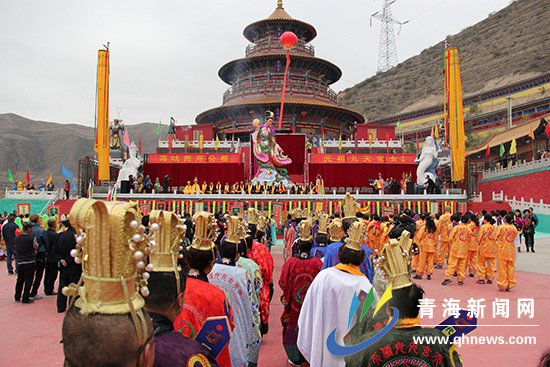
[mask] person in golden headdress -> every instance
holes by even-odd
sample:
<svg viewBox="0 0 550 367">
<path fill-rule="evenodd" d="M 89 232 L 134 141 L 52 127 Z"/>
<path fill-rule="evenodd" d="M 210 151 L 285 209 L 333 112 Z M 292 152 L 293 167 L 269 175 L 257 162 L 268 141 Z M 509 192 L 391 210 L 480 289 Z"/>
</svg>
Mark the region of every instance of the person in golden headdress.
<svg viewBox="0 0 550 367">
<path fill-rule="evenodd" d="M 342 203 L 344 207 L 344 214 L 345 216 L 343 220 L 335 219 L 332 221 L 336 223 L 330 225 L 331 238 L 333 237 L 337 238 L 339 229 L 342 229 L 345 234 L 344 239 L 339 240 L 332 243 L 326 248 L 324 260 L 323 269 L 327 269 L 340 263 L 339 253 L 342 246 L 349 236 L 349 230 L 354 223 L 359 221 L 356 215 L 358 205 L 353 196 L 347 193 Z M 363 244 L 367 235 L 366 228 L 364 232 L 365 236 L 361 241 L 360 246 L 365 253 L 364 261 L 359 265 L 359 269 L 372 283 L 373 277 L 373 260 L 374 256 L 370 248 Z M 364 222 L 360 221 L 363 225 L 364 228 Z"/>
<path fill-rule="evenodd" d="M 462 366 L 463 362 L 456 348 L 451 342 L 429 343 L 428 339 L 436 338 L 444 341 L 445 335 L 442 331 L 430 328 L 421 328 L 419 321 L 419 307 L 425 292 L 421 287 L 413 283 L 409 274 L 408 265 L 412 252 L 412 242 L 409 231 L 403 231 L 399 239 L 392 239 L 381 249 L 378 265 L 379 271 L 390 283 L 387 289 L 380 289 L 384 294 L 383 298 L 389 297 L 385 307 L 369 308 L 361 320 L 357 322 L 345 337 L 346 346 L 356 345 L 364 342 L 376 335 L 391 319 L 396 318 L 395 309 L 399 312 L 395 325 L 384 333 L 379 340 L 362 350 L 345 357 L 346 365 L 350 367 L 369 366 L 387 366 L 391 364 L 398 366 L 410 365 L 411 360 L 418 362 L 421 366 L 440 367 Z"/>
<path fill-rule="evenodd" d="M 252 306 L 251 295 L 252 297 L 251 285 L 247 280 L 247 271 L 236 266 L 236 262 L 239 258 L 238 247 L 240 243 L 240 234 L 245 228 L 245 224 L 242 217 L 225 215 L 227 227 L 226 238 L 219 247 L 221 262 L 215 264 L 208 276 L 209 282 L 224 291 L 234 314 L 234 322 L 236 326 L 229 344 L 229 348 L 232 366 L 247 366 L 249 363 L 248 357 L 250 348 L 252 348 L 253 336 Z"/>
<path fill-rule="evenodd" d="M 315 241 L 317 244 L 317 246 L 314 246 L 311 251 L 311 256 L 316 257 L 320 259 L 324 258 L 326 249 L 329 242 L 328 231 L 328 222 L 329 218 L 328 214 L 322 213 L 316 213 L 319 222 L 318 227 L 317 233 L 315 233 Z"/>
<path fill-rule="evenodd" d="M 296 346 L 298 332 L 297 328 L 298 320 L 303 302 L 309 288 L 313 280 L 321 270 L 322 264 L 321 260 L 310 255 L 312 248 L 312 220 L 305 220 L 300 223 L 300 236 L 298 240 L 299 253 L 297 257 L 293 257 L 283 265 L 279 282 L 283 294 L 281 298 L 284 308 L 281 320 L 283 327 L 283 344 L 290 363 L 293 365 L 300 365 L 306 361 Z"/>
<path fill-rule="evenodd" d="M 149 256 L 150 262 L 148 270 L 148 285 L 149 293 L 145 300 L 145 308 L 148 312 L 155 327 L 155 367 L 187 367 L 190 360 L 199 360 L 211 366 L 219 366 L 208 348 L 197 341 L 191 339 L 179 332 L 175 332 L 174 323 L 184 306 L 184 293 L 186 289 L 186 276 L 178 264 L 179 253 L 183 250 L 180 244 L 185 229 L 182 221 L 175 213 L 155 210 L 150 213 L 151 232 L 156 240 L 156 248 Z"/>
<path fill-rule="evenodd" d="M 306 360 L 313 366 L 345 366 L 344 357 L 338 357 L 329 352 L 326 346 L 326 340 L 336 327 L 337 331 L 335 337 L 337 342 L 342 345 L 345 330 L 354 325 L 355 319 L 348 325 L 348 315 L 354 297 L 368 295 L 372 288 L 372 284 L 359 268 L 365 258 L 365 251 L 361 248 L 361 244 L 366 235 L 363 222 L 355 220 L 351 222 L 348 233 L 349 239 L 340 247 L 338 255 L 340 263 L 319 273 L 312 282 L 306 294 L 298 320 L 299 333 L 297 339 L 298 348 Z M 377 293 L 373 289 L 373 294 Z"/>
<path fill-rule="evenodd" d="M 106 202 L 90 199 L 80 199 L 72 207 L 70 217 L 71 223 L 78 234 L 76 239 L 77 247 L 71 253 L 76 263 L 82 263 L 83 273 L 78 284 L 71 284 L 62 290 L 65 295 L 73 297 L 73 301 L 64 318 L 62 327 L 63 349 L 65 357 L 65 366 L 77 367 L 114 366 L 152 366 L 154 361 L 155 336 L 150 316 L 143 308 L 145 301 L 137 291 L 136 281 L 143 296 L 150 294 L 147 284 L 148 274 L 147 256 L 151 254 L 151 244 L 144 227 L 140 226 L 141 216 L 137 203 L 118 202 L 114 201 Z"/>
<path fill-rule="evenodd" d="M 266 230 L 267 220 L 262 214 L 250 214 L 255 208 L 248 208 L 247 215 L 249 221 L 248 226 L 248 233 L 252 239 L 252 246 L 250 252 L 246 255 L 257 264 L 261 270 L 263 285 L 260 295 L 260 313 L 262 322 L 261 327 L 262 334 L 267 334 L 269 329 L 269 312 L 271 299 L 273 292 L 273 275 L 274 263 L 273 258 L 267 246 L 261 243 L 262 239 Z"/>
<path fill-rule="evenodd" d="M 251 290 L 253 333 L 252 343 L 249 348 L 248 359 L 248 366 L 257 366 L 262 339 L 261 324 L 262 324 L 260 306 L 260 297 L 263 287 L 262 273 L 259 266 L 253 260 L 248 257 L 252 249 L 253 239 L 250 234 L 246 233 L 245 227 L 242 227 L 240 234 L 240 243 L 238 246 L 239 257 L 236 262 L 236 266 L 247 271 L 247 277 Z M 267 283 L 265 287 L 267 288 Z"/>
<path fill-rule="evenodd" d="M 210 317 L 227 316 L 232 330 L 235 326 L 233 313 L 224 291 L 210 283 L 208 277 L 214 266 L 218 255 L 218 250 L 213 241 L 216 237 L 216 222 L 212 213 L 198 212 L 192 216 L 195 223 L 195 234 L 192 242 L 185 252 L 185 256 L 187 267 L 187 283 L 184 295 L 184 306 L 174 323 L 175 330 L 190 338 L 194 338 L 201 328 L 205 320 Z M 226 346 L 215 360 L 223 367 L 231 367 L 231 360 L 229 350 L 229 346 Z"/>
</svg>

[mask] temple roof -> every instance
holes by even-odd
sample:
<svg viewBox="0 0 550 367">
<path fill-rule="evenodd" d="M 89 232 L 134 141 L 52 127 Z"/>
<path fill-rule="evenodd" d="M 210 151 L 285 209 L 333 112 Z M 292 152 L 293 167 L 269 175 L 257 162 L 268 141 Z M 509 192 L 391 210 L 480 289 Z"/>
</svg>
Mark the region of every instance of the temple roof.
<svg viewBox="0 0 550 367">
<path fill-rule="evenodd" d="M 545 119 L 550 119 L 550 114 L 543 115 L 545 116 L 535 118 L 520 125 L 517 125 L 511 128 L 495 134 L 484 144 L 475 148 L 466 151 L 466 155 L 470 156 L 478 153 L 485 152 L 488 145 L 490 149 L 497 147 L 500 147 L 501 144 L 505 145 L 512 142 L 515 137 L 518 146 L 521 145 L 520 139 L 529 138 L 530 131 L 532 130 L 534 135 L 543 134 L 547 123 Z"/>
<path fill-rule="evenodd" d="M 262 98 L 250 100 L 241 101 L 217 107 L 203 112 L 197 116 L 195 120 L 197 124 L 213 123 L 220 120 L 219 116 L 214 117 L 213 121 L 206 120 L 206 116 L 215 116 L 234 109 L 246 108 L 248 110 L 254 107 L 263 106 L 275 109 L 274 108 L 280 107 L 281 102 L 281 98 Z M 300 106 L 304 106 L 304 109 L 311 108 L 319 108 L 325 110 L 330 110 L 342 117 L 347 117 L 347 123 L 351 123 L 355 122 L 360 123 L 364 123 L 365 121 L 364 117 L 356 111 L 346 108 L 333 105 L 328 103 L 306 98 L 293 98 L 285 97 L 285 107 Z"/>
<path fill-rule="evenodd" d="M 282 6 L 282 2 L 278 2 L 278 5 L 274 12 L 266 19 L 254 22 L 249 25 L 244 29 L 243 34 L 245 38 L 254 43 L 254 39 L 258 36 L 265 33 L 266 30 L 273 29 L 273 24 L 280 23 L 283 28 L 283 31 L 292 31 L 297 34 L 298 37 L 302 36 L 305 42 L 309 42 L 315 38 L 317 34 L 315 28 L 309 24 L 293 18 L 286 12 Z"/>
<path fill-rule="evenodd" d="M 280 59 L 284 68 L 286 61 L 286 54 L 282 53 L 269 53 L 271 54 L 266 54 L 247 57 L 230 61 L 221 67 L 218 74 L 221 79 L 228 84 L 230 84 L 230 75 L 235 74 L 241 74 L 251 69 L 256 69 L 255 63 L 264 63 L 269 60 Z M 301 63 L 306 63 L 305 69 L 315 70 L 321 74 L 325 74 L 325 78 L 329 85 L 338 81 L 342 75 L 342 71 L 335 64 L 320 58 L 310 56 L 291 54 L 290 55 L 291 61 L 290 68 L 295 67 Z M 240 70 L 234 70 L 238 68 Z"/>
</svg>

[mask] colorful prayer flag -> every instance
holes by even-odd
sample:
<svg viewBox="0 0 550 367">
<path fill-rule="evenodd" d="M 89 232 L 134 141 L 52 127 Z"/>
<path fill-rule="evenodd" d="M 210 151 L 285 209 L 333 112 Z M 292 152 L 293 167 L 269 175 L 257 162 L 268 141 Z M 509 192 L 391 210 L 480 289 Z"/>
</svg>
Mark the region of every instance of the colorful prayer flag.
<svg viewBox="0 0 550 367">
<path fill-rule="evenodd" d="M 549 123 L 544 120 L 544 118 L 541 119 L 545 122 L 546 122 L 545 132 L 546 133 L 549 138 L 550 136 L 550 123 Z"/>
<path fill-rule="evenodd" d="M 185 149 L 189 148 L 188 147 L 188 143 L 189 139 L 188 135 L 185 135 Z"/>
<path fill-rule="evenodd" d="M 31 184 L 30 183 L 30 176 L 28 170 L 28 168 L 26 172 L 26 177 L 27 185 Z"/>
<path fill-rule="evenodd" d="M 439 138 L 439 126 L 438 122 L 436 122 L 435 129 L 435 134 L 434 134 L 436 138 Z"/>
<path fill-rule="evenodd" d="M 216 152 L 218 147 L 220 140 L 219 142 L 219 137 L 220 136 L 216 135 L 215 146 L 215 150 Z"/>
<path fill-rule="evenodd" d="M 52 175 L 51 173 L 46 183 L 45 184 L 47 185 L 51 183 L 52 181 Z"/>
<path fill-rule="evenodd" d="M 156 133 L 158 135 L 160 134 L 161 126 L 161 120 L 159 120 L 159 122 Z"/>
<path fill-rule="evenodd" d="M 510 154 L 516 154 L 517 150 L 517 144 L 515 138 L 516 137 L 514 137 L 511 144 L 510 150 Z"/>
<path fill-rule="evenodd" d="M 62 164 L 61 174 L 65 177 L 71 179 L 75 176 L 67 169 Z"/>
<path fill-rule="evenodd" d="M 488 157 L 490 154 L 490 149 L 489 144 L 487 144 L 487 148 L 486 150 L 485 157 Z"/>
<path fill-rule="evenodd" d="M 396 125 L 397 129 L 401 130 L 402 128 L 402 126 L 400 122 L 398 121 Z"/>
<path fill-rule="evenodd" d="M 505 148 L 502 142 L 501 141 L 500 148 L 500 156 L 503 156 L 505 152 Z"/>
<path fill-rule="evenodd" d="M 123 143 L 125 146 L 129 147 L 130 145 L 129 131 L 126 128 L 125 131 Z"/>
<path fill-rule="evenodd" d="M 141 154 L 142 149 L 141 140 L 141 134 L 139 137 L 138 148 L 138 152 L 140 156 Z"/>
<path fill-rule="evenodd" d="M 342 133 L 340 133 L 339 142 L 339 148 L 341 151 L 342 147 Z"/>
<path fill-rule="evenodd" d="M 203 150 L 203 135 L 202 133 L 199 137 L 199 148 L 202 153 Z"/>
<path fill-rule="evenodd" d="M 72 191 L 73 189 L 76 193 L 78 190 L 73 180 L 71 180 L 71 185 Z"/>
<path fill-rule="evenodd" d="M 532 138 L 534 140 L 535 138 L 534 133 L 532 128 L 531 126 L 530 131 L 528 136 Z"/>
<path fill-rule="evenodd" d="M 14 181 L 14 179 L 10 170 L 8 166 L 8 181 L 11 183 L 15 182 Z"/>
</svg>

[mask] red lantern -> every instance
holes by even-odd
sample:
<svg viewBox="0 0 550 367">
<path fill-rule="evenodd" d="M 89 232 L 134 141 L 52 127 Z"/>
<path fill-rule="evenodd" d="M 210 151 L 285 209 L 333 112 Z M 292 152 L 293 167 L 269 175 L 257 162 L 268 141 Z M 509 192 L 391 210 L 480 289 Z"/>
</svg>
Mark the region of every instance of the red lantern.
<svg viewBox="0 0 550 367">
<path fill-rule="evenodd" d="M 280 38 L 280 41 L 283 45 L 284 49 L 288 50 L 293 48 L 297 42 L 297 37 L 293 32 L 289 31 L 287 31 L 282 34 Z"/>
<path fill-rule="evenodd" d="M 307 115 L 307 111 L 302 111 L 301 114 L 302 117 L 305 117 Z"/>
</svg>

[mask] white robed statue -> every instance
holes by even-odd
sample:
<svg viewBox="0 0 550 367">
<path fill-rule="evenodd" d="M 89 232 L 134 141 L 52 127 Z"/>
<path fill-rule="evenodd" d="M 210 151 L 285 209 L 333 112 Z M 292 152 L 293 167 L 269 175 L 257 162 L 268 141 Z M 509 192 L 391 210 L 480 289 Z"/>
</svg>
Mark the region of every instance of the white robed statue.
<svg viewBox="0 0 550 367">
<path fill-rule="evenodd" d="M 131 174 L 135 179 L 137 176 L 137 172 L 141 164 L 140 160 L 136 158 L 137 150 L 136 146 L 133 141 L 129 147 L 129 151 L 130 157 L 123 163 L 122 167 L 119 172 L 117 180 L 117 184 L 119 184 L 123 181 L 128 181 Z"/>
<path fill-rule="evenodd" d="M 435 143 L 434 138 L 430 136 L 428 136 L 425 141 L 422 151 L 421 156 L 414 161 L 418 161 L 417 174 L 417 185 L 423 185 L 427 184 L 428 179 L 425 177 L 428 176 L 435 182 L 437 176 L 435 170 L 439 163 L 439 161 L 437 157 L 438 153 Z"/>
</svg>

